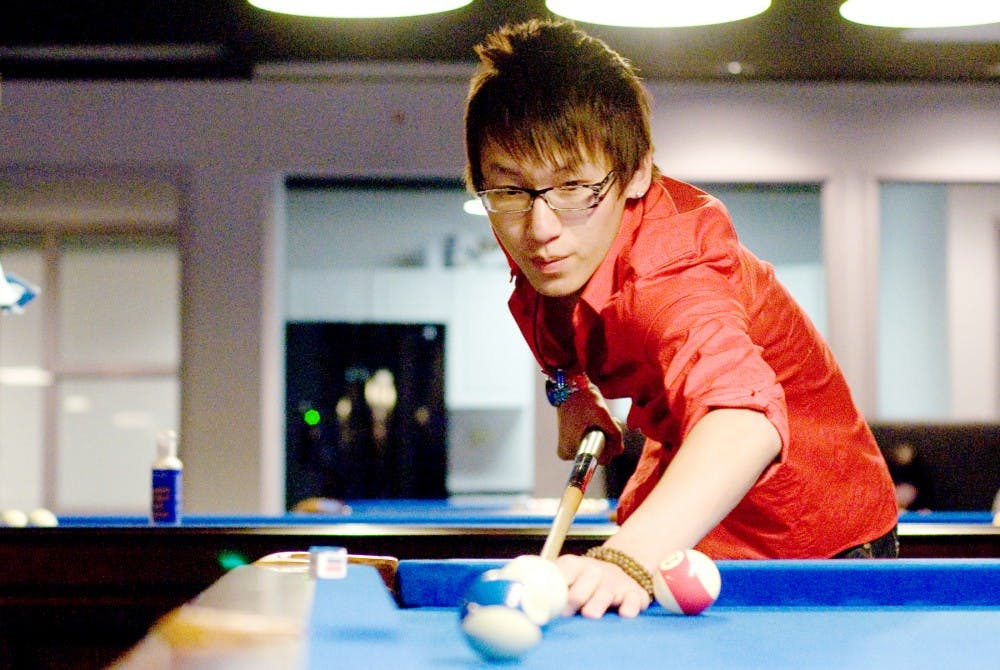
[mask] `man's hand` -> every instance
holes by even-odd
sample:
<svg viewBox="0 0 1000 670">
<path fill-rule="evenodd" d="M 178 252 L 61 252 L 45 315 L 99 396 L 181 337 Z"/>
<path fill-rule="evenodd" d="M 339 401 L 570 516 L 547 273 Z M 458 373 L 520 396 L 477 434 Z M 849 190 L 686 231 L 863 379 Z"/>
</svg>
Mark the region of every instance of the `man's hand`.
<svg viewBox="0 0 1000 670">
<path fill-rule="evenodd" d="M 616 610 L 620 617 L 633 618 L 650 606 L 651 601 L 646 591 L 634 580 L 619 568 L 613 564 L 586 557 L 566 554 L 558 558 L 557 565 L 565 578 L 569 587 L 567 611 L 563 613 L 568 615 L 578 611 L 583 616 L 589 618 L 600 618 L 607 610 Z"/>
<path fill-rule="evenodd" d="M 605 445 L 599 458 L 600 464 L 605 465 L 615 456 L 624 451 L 622 429 L 618 422 L 612 415 L 604 399 L 595 385 L 591 383 L 586 389 L 582 389 L 570 395 L 566 402 L 557 408 L 558 434 L 557 455 L 564 460 L 572 460 L 575 456 L 581 440 L 587 429 L 595 427 L 601 430 L 606 436 Z"/>
</svg>

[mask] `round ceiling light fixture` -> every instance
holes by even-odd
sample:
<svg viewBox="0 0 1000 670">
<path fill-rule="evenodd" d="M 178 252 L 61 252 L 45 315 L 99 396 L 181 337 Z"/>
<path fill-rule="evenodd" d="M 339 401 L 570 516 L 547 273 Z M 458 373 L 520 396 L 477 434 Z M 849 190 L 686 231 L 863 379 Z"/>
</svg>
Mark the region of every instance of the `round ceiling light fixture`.
<svg viewBox="0 0 1000 670">
<path fill-rule="evenodd" d="M 852 22 L 881 27 L 910 28 L 938 28 L 980 25 L 1000 22 L 1000 2 L 980 0 L 848 0 L 840 6 L 840 14 Z"/>
<path fill-rule="evenodd" d="M 385 18 L 415 16 L 449 11 L 469 5 L 472 0 L 248 0 L 251 5 L 268 11 L 303 16 L 329 18 Z"/>
<path fill-rule="evenodd" d="M 664 1 L 652 3 L 647 0 L 616 0 L 612 2 L 605 0 L 547 0 L 546 5 L 551 12 L 564 17 L 585 23 L 626 27 L 657 28 L 686 27 L 717 24 L 741 20 L 760 14 L 770 7 L 771 0 L 700 0 L 680 2 L 668 2 Z"/>
</svg>

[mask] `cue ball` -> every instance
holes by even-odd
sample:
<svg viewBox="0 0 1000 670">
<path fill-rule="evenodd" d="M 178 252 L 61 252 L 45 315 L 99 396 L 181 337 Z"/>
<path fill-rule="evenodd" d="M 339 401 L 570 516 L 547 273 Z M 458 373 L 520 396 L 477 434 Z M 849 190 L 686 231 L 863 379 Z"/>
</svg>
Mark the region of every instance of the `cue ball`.
<svg viewBox="0 0 1000 670">
<path fill-rule="evenodd" d="M 523 610 L 532 622 L 540 627 L 549 622 L 549 602 L 545 590 L 536 585 L 531 585 L 513 575 L 505 573 L 502 569 L 493 569 L 482 573 L 473 584 L 470 590 L 476 589 L 479 583 L 498 581 L 510 582 L 518 585 L 519 591 L 514 597 L 517 601 L 517 607 Z M 480 587 L 491 589 L 500 587 Z M 467 597 L 466 600 L 473 600 L 473 597 Z"/>
<path fill-rule="evenodd" d="M 38 527 L 53 527 L 58 526 L 58 520 L 54 513 L 47 509 L 43 508 L 38 508 L 28 514 L 27 519 L 28 525 Z"/>
<path fill-rule="evenodd" d="M 28 517 L 23 511 L 16 509 L 5 509 L 0 514 L 0 526 L 5 527 L 18 528 L 26 526 L 28 521 Z"/>
<path fill-rule="evenodd" d="M 522 582 L 502 578 L 492 569 L 476 580 L 467 591 L 465 601 L 460 612 L 460 628 L 470 646 L 482 657 L 487 660 L 506 661 L 518 659 L 537 645 L 542 637 L 541 628 L 527 612 L 534 607 L 537 613 L 539 606 L 543 609 L 548 605 L 540 598 L 536 604 L 531 604 L 532 595 Z"/>
<path fill-rule="evenodd" d="M 499 570 L 499 574 L 504 577 L 522 582 L 530 590 L 536 590 L 543 594 L 548 604 L 548 611 L 545 620 L 537 623 L 544 625 L 550 620 L 559 616 L 565 611 L 568 601 L 568 587 L 564 578 L 554 562 L 548 560 L 538 555 L 521 555 L 512 560 Z"/>
<path fill-rule="evenodd" d="M 719 595 L 721 588 L 721 577 L 716 565 L 707 555 L 693 549 L 675 551 L 660 563 L 654 573 L 654 585 L 655 599 L 662 607 L 676 614 L 693 615 L 698 614 L 713 604 Z"/>
</svg>

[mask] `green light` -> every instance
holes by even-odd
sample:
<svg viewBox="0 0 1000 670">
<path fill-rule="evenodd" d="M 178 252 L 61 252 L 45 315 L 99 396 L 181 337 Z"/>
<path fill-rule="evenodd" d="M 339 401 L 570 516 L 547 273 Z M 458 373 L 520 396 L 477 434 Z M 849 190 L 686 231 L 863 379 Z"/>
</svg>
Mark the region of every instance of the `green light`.
<svg viewBox="0 0 1000 670">
<path fill-rule="evenodd" d="M 219 564 L 224 570 L 228 570 L 248 564 L 249 562 L 247 558 L 238 552 L 230 550 L 223 550 L 218 554 L 217 559 Z"/>
<path fill-rule="evenodd" d="M 303 419 L 306 424 L 310 426 L 315 426 L 319 424 L 321 419 L 321 415 L 316 409 L 310 409 L 305 411 L 303 415 Z"/>
</svg>

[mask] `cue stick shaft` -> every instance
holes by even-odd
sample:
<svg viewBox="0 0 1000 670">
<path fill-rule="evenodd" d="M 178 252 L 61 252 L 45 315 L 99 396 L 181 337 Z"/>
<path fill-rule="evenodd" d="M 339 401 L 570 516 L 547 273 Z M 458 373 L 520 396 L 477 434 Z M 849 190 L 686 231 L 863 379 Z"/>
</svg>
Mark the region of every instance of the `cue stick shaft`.
<svg viewBox="0 0 1000 670">
<path fill-rule="evenodd" d="M 541 557 L 553 562 L 558 556 L 597 464 L 599 455 L 605 445 L 605 434 L 597 429 L 589 429 L 581 439 L 567 485 L 559 503 L 554 520 L 541 552 Z"/>
</svg>

